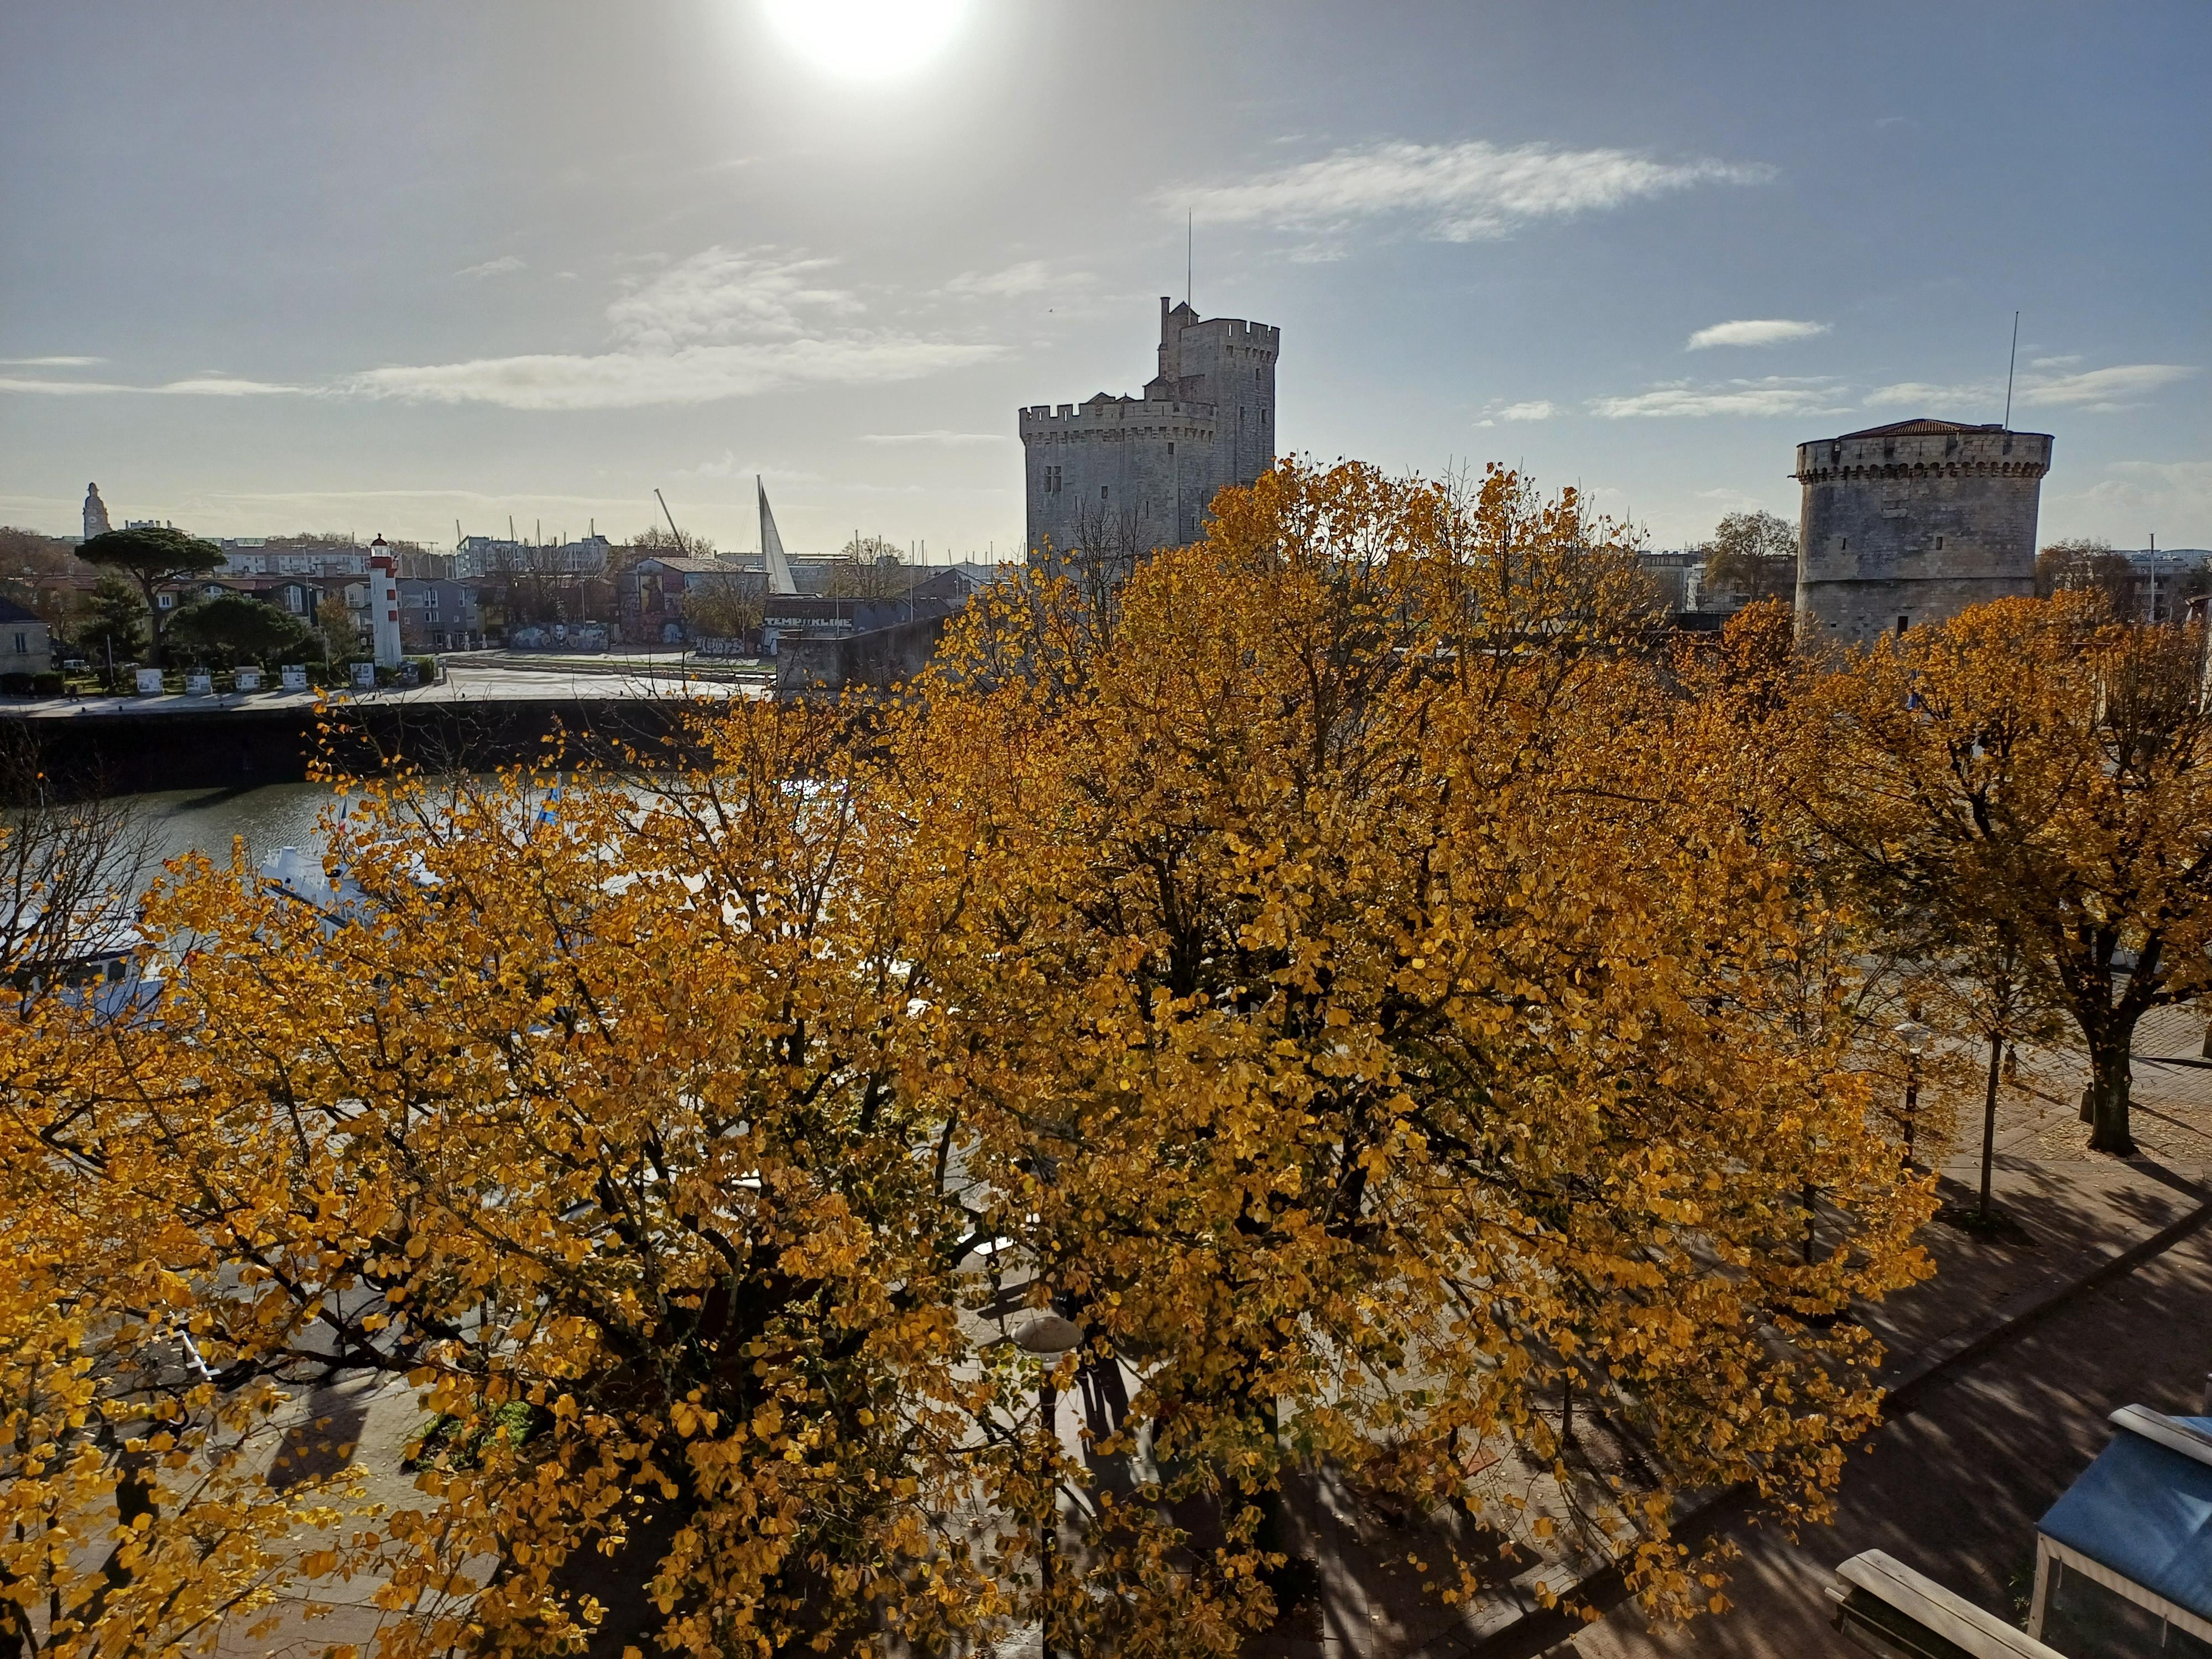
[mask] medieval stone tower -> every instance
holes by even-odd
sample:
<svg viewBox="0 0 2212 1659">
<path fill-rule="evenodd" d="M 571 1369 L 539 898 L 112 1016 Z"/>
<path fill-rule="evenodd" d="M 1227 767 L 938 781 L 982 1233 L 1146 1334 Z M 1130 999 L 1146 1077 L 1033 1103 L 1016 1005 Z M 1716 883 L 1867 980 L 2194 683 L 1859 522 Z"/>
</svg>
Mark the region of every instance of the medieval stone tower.
<svg viewBox="0 0 2212 1659">
<path fill-rule="evenodd" d="M 2051 435 L 1921 418 L 1798 446 L 1795 476 L 1802 485 L 1796 601 L 1801 638 L 1809 647 L 1864 645 L 1883 634 L 1946 620 L 1972 605 L 2002 597 L 2033 593 L 2039 485 L 2051 464 Z"/>
<path fill-rule="evenodd" d="M 1099 392 L 1080 405 L 1038 405 L 1018 411 L 1026 475 L 1027 545 L 1032 559 L 1075 551 L 1130 557 L 1198 539 L 1212 496 L 1225 485 L 1250 483 L 1270 466 L 1275 452 L 1275 367 L 1279 348 L 1279 329 L 1234 318 L 1200 319 L 1190 307 L 1162 298 L 1157 373 L 1139 398 Z"/>
</svg>

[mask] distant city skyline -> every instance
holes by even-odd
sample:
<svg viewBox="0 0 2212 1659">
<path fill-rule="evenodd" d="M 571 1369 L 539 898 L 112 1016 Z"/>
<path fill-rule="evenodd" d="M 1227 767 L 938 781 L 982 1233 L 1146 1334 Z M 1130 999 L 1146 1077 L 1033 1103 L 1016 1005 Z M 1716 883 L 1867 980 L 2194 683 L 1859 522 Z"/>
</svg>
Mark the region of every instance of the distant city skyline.
<svg viewBox="0 0 2212 1659">
<path fill-rule="evenodd" d="M 1019 550 L 1024 526 L 1018 408 L 1139 391 L 1161 294 L 1182 298 L 1189 223 L 1198 310 L 1279 324 L 1281 447 L 1423 472 L 1503 461 L 1683 546 L 1738 507 L 1796 514 L 1795 445 L 1911 415 L 2000 419 L 2014 311 L 2021 312 L 2012 423 L 2055 434 L 2040 537 L 2101 535 L 2120 547 L 2212 545 L 2212 15 L 2200 3 L 1860 5 L 1849 18 L 1808 8 L 1318 4 L 1291 11 L 975 3 L 913 63 L 838 64 L 839 44 L 744 0 L 554 11 L 497 0 L 465 11 L 18 6 L 0 15 L 0 208 L 11 234 L 0 278 L 0 522 L 75 535 L 87 480 L 98 480 L 115 520 L 164 520 L 213 537 L 345 529 L 439 545 L 543 520 L 544 534 L 628 536 L 660 521 L 656 486 L 684 526 L 735 550 L 755 546 L 752 476 L 763 475 L 794 550 L 832 550 L 857 532 L 947 556 Z"/>
</svg>

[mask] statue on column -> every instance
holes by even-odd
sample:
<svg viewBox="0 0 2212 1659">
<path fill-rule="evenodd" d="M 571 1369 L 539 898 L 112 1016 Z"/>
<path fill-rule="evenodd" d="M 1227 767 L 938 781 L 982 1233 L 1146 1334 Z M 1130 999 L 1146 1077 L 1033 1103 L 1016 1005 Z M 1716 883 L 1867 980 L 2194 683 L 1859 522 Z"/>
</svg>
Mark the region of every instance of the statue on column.
<svg viewBox="0 0 2212 1659">
<path fill-rule="evenodd" d="M 108 532 L 112 528 L 106 507 L 100 495 L 95 482 L 88 485 L 88 493 L 83 506 L 83 538 L 88 541 L 99 535 Z"/>
</svg>

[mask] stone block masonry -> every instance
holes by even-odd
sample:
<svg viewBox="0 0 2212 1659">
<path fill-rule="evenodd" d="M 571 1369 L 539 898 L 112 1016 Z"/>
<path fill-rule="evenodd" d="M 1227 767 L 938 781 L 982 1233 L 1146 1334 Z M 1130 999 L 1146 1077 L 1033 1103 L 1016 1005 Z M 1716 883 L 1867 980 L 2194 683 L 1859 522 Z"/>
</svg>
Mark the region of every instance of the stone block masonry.
<svg viewBox="0 0 2212 1659">
<path fill-rule="evenodd" d="M 1279 350 L 1279 329 L 1232 318 L 1202 319 L 1187 304 L 1174 305 L 1162 297 L 1158 371 L 1139 398 L 1099 392 L 1079 405 L 1038 405 L 1019 410 L 1018 426 L 1024 453 L 1027 544 L 1031 560 L 1078 553 L 1133 556 L 1199 539 L 1214 494 L 1225 486 L 1252 483 L 1270 466 L 1276 451 L 1275 368 Z"/>
<path fill-rule="evenodd" d="M 1798 446 L 1795 475 L 1802 486 L 1796 606 L 1802 638 L 1809 649 L 1861 646 L 1912 626 L 1944 622 L 1973 604 L 2033 592 L 2039 488 L 2051 460 L 2051 435 L 1920 418 Z"/>
</svg>

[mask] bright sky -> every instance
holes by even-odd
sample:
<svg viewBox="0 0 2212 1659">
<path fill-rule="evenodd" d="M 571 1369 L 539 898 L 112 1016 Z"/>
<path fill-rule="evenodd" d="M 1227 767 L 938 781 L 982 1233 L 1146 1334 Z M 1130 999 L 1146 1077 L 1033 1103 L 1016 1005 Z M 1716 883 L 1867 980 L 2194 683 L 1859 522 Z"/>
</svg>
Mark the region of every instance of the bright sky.
<svg viewBox="0 0 2212 1659">
<path fill-rule="evenodd" d="M 2014 424 L 2057 434 L 2043 532 L 2212 545 L 2212 6 L 2175 3 L 1493 3 L 1189 4 L 1187 0 L 919 0 L 921 28 L 901 8 L 838 27 L 841 0 L 335 6 L 99 3 L 0 9 L 0 521 L 72 533 L 88 478 L 116 518 L 164 518 L 210 536 L 338 529 L 450 544 L 455 532 L 632 532 L 655 520 L 658 485 L 685 528 L 752 547 L 751 475 L 763 473 L 793 550 L 833 548 L 857 528 L 944 556 L 1018 545 L 1023 524 L 1017 406 L 1138 390 L 1152 371 L 1158 295 L 1183 289 L 1186 214 L 1196 216 L 1195 303 L 1281 326 L 1279 434 L 1293 448 L 1427 472 L 1497 459 L 1586 489 L 1675 546 L 1739 506 L 1796 514 L 1795 443 L 1920 413 L 1999 419 L 2014 309 L 2022 312 Z"/>
</svg>

